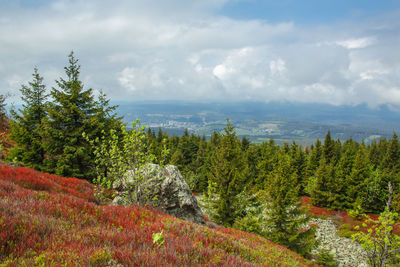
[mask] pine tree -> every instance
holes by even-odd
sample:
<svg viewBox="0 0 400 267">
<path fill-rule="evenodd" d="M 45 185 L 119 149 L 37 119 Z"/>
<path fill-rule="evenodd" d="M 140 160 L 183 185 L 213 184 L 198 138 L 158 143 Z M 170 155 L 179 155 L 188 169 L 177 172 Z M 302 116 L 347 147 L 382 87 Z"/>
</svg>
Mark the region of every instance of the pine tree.
<svg viewBox="0 0 400 267">
<path fill-rule="evenodd" d="M 274 242 L 288 247 L 288 248 L 297 252 L 306 257 L 311 251 L 315 244 L 314 233 L 315 235 L 315 228 L 304 229 L 309 222 L 311 218 L 301 206 L 299 192 L 299 186 L 297 183 L 297 176 L 295 171 L 290 164 L 290 160 L 289 156 L 282 153 L 279 157 L 279 165 L 274 169 L 270 183 L 266 190 L 269 196 L 269 202 L 267 207 L 266 234 L 267 238 Z"/>
<path fill-rule="evenodd" d="M 216 193 L 216 200 L 213 206 L 216 210 L 215 217 L 216 222 L 228 227 L 234 223 L 237 211 L 237 207 L 241 205 L 238 202 L 237 196 L 243 189 L 243 183 L 246 178 L 247 166 L 244 154 L 241 148 L 241 144 L 239 139 L 234 131 L 233 125 L 227 119 L 227 124 L 225 128 L 219 144 L 216 148 L 215 154 L 211 159 L 211 163 L 209 177 L 209 191 Z"/>
<path fill-rule="evenodd" d="M 20 91 L 22 95 L 23 109 L 18 110 L 20 111 L 11 110 L 13 120 L 11 123 L 11 137 L 17 145 L 10 151 L 9 156 L 12 160 L 17 160 L 22 162 L 26 165 L 36 169 L 41 169 L 42 167 L 45 155 L 45 151 L 42 144 L 42 130 L 41 128 L 43 119 L 45 119 L 47 115 L 46 108 L 46 100 L 48 96 L 46 93 L 46 87 L 43 83 L 43 79 L 39 74 L 37 68 L 34 68 L 33 81 L 28 83 L 28 86 L 23 85 Z"/>
<path fill-rule="evenodd" d="M 72 51 L 69 56 L 69 66 L 64 68 L 67 76 L 66 80 L 62 78 L 56 81 L 58 88 L 52 88 L 51 95 L 55 102 L 50 103 L 48 111 L 49 118 L 45 122 L 45 147 L 48 154 L 47 165 L 50 171 L 62 176 L 70 176 L 80 178 L 93 179 L 95 175 L 93 167 L 93 162 L 90 143 L 81 135 L 85 132 L 91 140 L 95 131 L 98 126 L 91 124 L 95 121 L 94 117 L 97 111 L 96 103 L 93 96 L 92 89 L 84 90 L 82 82 L 79 80 L 80 72 L 80 66 Z"/>
</svg>

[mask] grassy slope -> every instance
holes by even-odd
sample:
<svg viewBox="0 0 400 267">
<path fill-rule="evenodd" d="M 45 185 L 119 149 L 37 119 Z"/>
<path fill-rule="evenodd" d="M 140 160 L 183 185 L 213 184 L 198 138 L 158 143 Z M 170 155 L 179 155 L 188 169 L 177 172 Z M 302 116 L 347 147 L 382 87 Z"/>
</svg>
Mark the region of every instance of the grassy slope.
<svg viewBox="0 0 400 267">
<path fill-rule="evenodd" d="M 99 206 L 94 203 L 94 187 L 89 182 L 73 178 L 64 178 L 39 172 L 25 168 L 15 168 L 0 163 L 0 266 L 70 266 L 74 265 L 97 266 L 114 266 L 118 264 L 125 266 L 197 266 L 201 265 L 214 266 L 309 266 L 313 264 L 291 251 L 256 235 L 232 229 L 212 229 L 181 220 L 152 209 L 135 206 L 126 207 L 106 206 Z M 165 243 L 160 246 L 153 244 L 152 234 L 162 231 L 165 237 Z"/>
</svg>

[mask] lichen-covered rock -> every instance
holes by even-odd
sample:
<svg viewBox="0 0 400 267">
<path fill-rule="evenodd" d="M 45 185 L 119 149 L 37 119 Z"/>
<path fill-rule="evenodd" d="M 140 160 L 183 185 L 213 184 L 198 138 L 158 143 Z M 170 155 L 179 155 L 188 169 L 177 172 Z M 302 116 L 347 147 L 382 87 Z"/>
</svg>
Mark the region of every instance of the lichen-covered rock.
<svg viewBox="0 0 400 267">
<path fill-rule="evenodd" d="M 189 220 L 199 224 L 205 223 L 199 206 L 188 185 L 183 178 L 177 167 L 172 165 L 169 165 L 163 168 L 155 164 L 147 164 L 143 170 L 138 174 L 134 171 L 129 171 L 124 179 L 118 180 L 113 184 L 113 188 L 119 192 L 119 196 L 114 199 L 113 203 L 119 205 L 125 205 L 133 203 L 141 205 L 150 205 L 166 213 L 185 220 Z M 133 187 L 129 184 L 135 184 L 138 178 L 140 181 L 136 190 L 136 196 L 132 197 L 132 192 L 128 191 Z M 128 199 L 132 200 L 127 202 Z"/>
<path fill-rule="evenodd" d="M 315 218 L 311 220 L 318 225 L 316 233 L 316 237 L 319 242 L 319 248 L 328 249 L 331 253 L 335 255 L 338 263 L 338 266 L 343 267 L 351 266 L 364 267 L 368 266 L 367 261 L 367 257 L 366 253 L 358 243 L 354 242 L 350 239 L 338 236 L 336 233 L 336 227 L 334 223 L 331 219 L 321 219 Z"/>
</svg>

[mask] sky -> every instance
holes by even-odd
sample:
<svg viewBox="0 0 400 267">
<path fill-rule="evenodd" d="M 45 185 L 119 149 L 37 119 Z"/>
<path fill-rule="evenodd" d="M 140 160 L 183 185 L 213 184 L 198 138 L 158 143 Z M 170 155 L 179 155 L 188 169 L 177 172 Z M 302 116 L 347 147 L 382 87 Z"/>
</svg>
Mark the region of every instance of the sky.
<svg viewBox="0 0 400 267">
<path fill-rule="evenodd" d="M 366 104 L 373 108 L 383 104 L 400 106 L 400 0 L 263 0 L 113 0 L 0 0 L 0 94 L 10 94 L 8 101 L 16 104 L 20 99 L 19 88 L 32 80 L 33 68 L 37 67 L 49 90 L 56 85 L 55 80 L 65 77 L 64 68 L 68 62 L 68 54 L 73 50 L 81 65 L 81 78 L 86 88 L 92 88 L 96 94 L 102 89 L 113 101 L 158 100 L 239 101 L 243 100 L 299 102 L 304 103 L 324 103 L 336 105 L 351 105 Z"/>
</svg>

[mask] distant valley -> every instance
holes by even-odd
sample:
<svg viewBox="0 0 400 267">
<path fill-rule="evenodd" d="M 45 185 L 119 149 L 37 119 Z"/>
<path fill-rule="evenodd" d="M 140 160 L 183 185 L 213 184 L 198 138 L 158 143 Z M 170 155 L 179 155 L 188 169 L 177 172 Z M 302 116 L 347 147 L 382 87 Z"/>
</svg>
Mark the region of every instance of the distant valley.
<svg viewBox="0 0 400 267">
<path fill-rule="evenodd" d="M 372 109 L 365 105 L 351 106 L 336 106 L 321 104 L 275 103 L 251 102 L 213 102 L 207 103 L 203 102 L 173 101 L 138 101 L 134 102 L 128 102 L 113 103 L 119 105 L 118 114 L 124 116 L 124 121 L 129 123 L 139 118 L 143 124 L 156 130 L 161 128 L 171 134 L 181 135 L 186 128 L 191 133 L 208 136 L 215 131 L 222 131 L 226 123 L 226 117 L 233 123 L 239 136 L 245 136 L 255 143 L 259 143 L 269 138 L 273 138 L 278 143 L 295 141 L 304 145 L 314 143 L 317 138 L 323 139 L 329 129 L 333 138 L 343 140 L 351 138 L 359 142 L 363 140 L 368 143 L 377 138 L 389 138 L 400 129 L 400 112 L 393 107 L 383 106 Z"/>
</svg>

